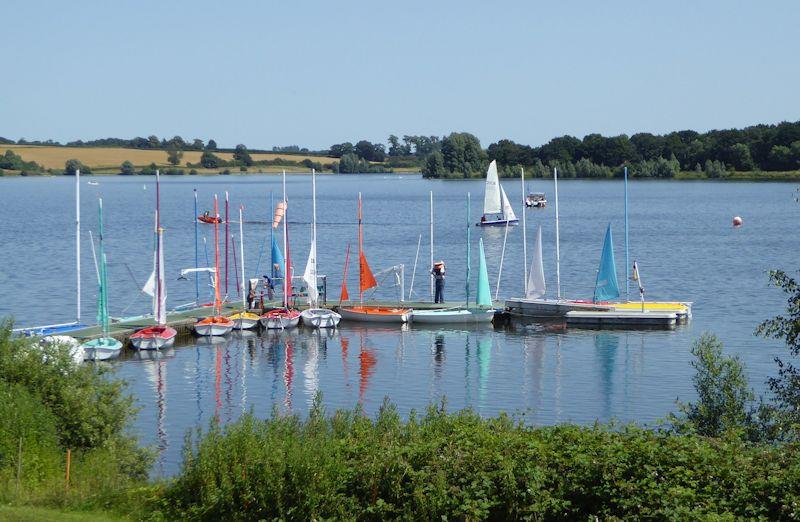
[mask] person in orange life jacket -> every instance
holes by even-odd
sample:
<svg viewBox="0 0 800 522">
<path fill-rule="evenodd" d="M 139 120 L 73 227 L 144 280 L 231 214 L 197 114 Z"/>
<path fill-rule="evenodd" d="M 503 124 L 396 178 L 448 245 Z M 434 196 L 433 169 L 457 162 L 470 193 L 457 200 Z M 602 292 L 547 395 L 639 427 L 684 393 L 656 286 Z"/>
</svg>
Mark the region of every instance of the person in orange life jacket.
<svg viewBox="0 0 800 522">
<path fill-rule="evenodd" d="M 436 262 L 431 270 L 431 274 L 434 276 L 435 282 L 435 296 L 434 303 L 444 303 L 445 271 L 445 267 L 444 262 L 440 260 L 439 262 Z"/>
</svg>

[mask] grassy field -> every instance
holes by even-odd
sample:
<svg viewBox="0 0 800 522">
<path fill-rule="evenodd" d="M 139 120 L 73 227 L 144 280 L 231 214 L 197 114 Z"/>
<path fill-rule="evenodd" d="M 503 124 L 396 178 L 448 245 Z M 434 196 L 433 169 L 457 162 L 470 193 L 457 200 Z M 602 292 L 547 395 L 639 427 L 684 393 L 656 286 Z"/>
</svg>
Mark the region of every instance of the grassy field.
<svg viewBox="0 0 800 522">
<path fill-rule="evenodd" d="M 94 169 L 111 168 L 117 168 L 126 160 L 141 168 L 155 162 L 156 166 L 172 167 L 167 161 L 167 152 L 162 150 L 146 150 L 111 147 L 68 147 L 17 145 L 0 145 L 0 151 L 12 150 L 26 161 L 34 161 L 46 168 L 63 168 L 68 159 L 77 159 L 82 163 Z M 256 161 L 280 158 L 298 162 L 307 159 L 324 164 L 329 164 L 335 162 L 336 158 L 318 156 L 292 155 L 272 153 L 251 153 L 251 157 Z M 180 165 L 185 167 L 187 163 L 199 163 L 202 152 L 198 151 L 185 151 Z M 232 159 L 232 153 L 214 152 L 217 156 L 227 161 Z"/>
</svg>

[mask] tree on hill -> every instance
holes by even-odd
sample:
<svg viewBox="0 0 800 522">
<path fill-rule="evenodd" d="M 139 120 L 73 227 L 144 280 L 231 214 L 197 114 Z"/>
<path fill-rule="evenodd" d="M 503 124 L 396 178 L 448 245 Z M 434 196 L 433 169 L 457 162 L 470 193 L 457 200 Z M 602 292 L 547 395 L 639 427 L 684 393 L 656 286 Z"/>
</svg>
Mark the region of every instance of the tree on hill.
<svg viewBox="0 0 800 522">
<path fill-rule="evenodd" d="M 136 174 L 134 166 L 131 162 L 126 160 L 121 165 L 120 169 L 120 173 L 123 175 L 132 175 Z"/>
<path fill-rule="evenodd" d="M 247 150 L 246 146 L 242 144 L 238 144 L 235 149 L 233 156 L 234 161 L 241 165 L 248 166 L 253 166 L 253 161 L 250 155 Z"/>
<path fill-rule="evenodd" d="M 168 159 L 167 159 L 170 164 L 175 166 L 179 165 L 183 156 L 183 152 L 175 148 L 170 148 L 167 152 Z"/>
<path fill-rule="evenodd" d="M 207 168 L 215 168 L 219 167 L 220 163 L 220 158 L 211 152 L 207 150 L 201 155 L 200 162 L 202 167 Z"/>
<path fill-rule="evenodd" d="M 217 144 L 215 140 L 214 139 L 210 139 L 206 145 L 206 150 L 208 150 L 212 151 L 217 150 Z"/>
<path fill-rule="evenodd" d="M 332 145 L 329 150 L 329 154 L 331 157 L 340 158 L 347 154 L 351 154 L 355 153 L 355 148 L 352 143 L 348 142 L 344 142 L 344 143 Z"/>
<path fill-rule="evenodd" d="M 76 173 L 79 169 L 82 173 L 88 174 L 92 173 L 89 167 L 83 164 L 77 159 L 70 159 L 65 162 L 65 166 L 64 175 L 76 175 Z"/>
</svg>

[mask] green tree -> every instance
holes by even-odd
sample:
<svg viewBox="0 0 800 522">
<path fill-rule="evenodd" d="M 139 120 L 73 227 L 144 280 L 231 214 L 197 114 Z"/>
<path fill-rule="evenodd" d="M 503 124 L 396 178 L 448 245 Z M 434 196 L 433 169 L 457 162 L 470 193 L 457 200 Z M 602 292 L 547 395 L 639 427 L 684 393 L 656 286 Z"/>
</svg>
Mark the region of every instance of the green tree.
<svg viewBox="0 0 800 522">
<path fill-rule="evenodd" d="M 208 150 L 203 152 L 200 159 L 201 166 L 205 168 L 217 168 L 220 164 L 220 158 Z"/>
<path fill-rule="evenodd" d="M 429 177 L 438 178 L 446 176 L 447 174 L 444 163 L 444 158 L 441 152 L 435 151 L 428 155 L 422 170 L 425 177 Z"/>
<path fill-rule="evenodd" d="M 234 161 L 241 165 L 248 166 L 253 166 L 253 161 L 245 145 L 241 144 L 238 144 L 235 149 L 233 156 Z"/>
<path fill-rule="evenodd" d="M 215 140 L 211 139 L 210 139 L 206 145 L 205 149 L 211 151 L 217 150 L 217 144 Z"/>
<path fill-rule="evenodd" d="M 70 159 L 65 162 L 65 166 L 64 175 L 75 175 L 78 170 L 85 174 L 90 174 L 91 172 L 90 168 L 82 163 L 76 159 Z"/>
<path fill-rule="evenodd" d="M 737 143 L 730 147 L 730 151 L 731 162 L 735 171 L 751 171 L 756 169 L 755 165 L 753 161 L 749 147 L 743 143 Z"/>
<path fill-rule="evenodd" d="M 179 165 L 183 156 L 183 151 L 177 149 L 170 146 L 167 152 L 167 156 L 168 156 L 167 160 L 171 165 L 175 166 Z"/>
<path fill-rule="evenodd" d="M 671 419 L 676 430 L 680 433 L 694 433 L 708 437 L 719 437 L 727 433 L 734 433 L 752 438 L 755 424 L 754 392 L 749 388 L 744 366 L 737 356 L 731 357 L 722 355 L 723 345 L 714 335 L 704 334 L 692 346 L 691 353 L 695 358 L 691 364 L 695 371 L 693 382 L 697 397 L 696 403 L 678 403 L 678 407 L 683 417 L 672 416 Z"/>
<path fill-rule="evenodd" d="M 793 157 L 792 151 L 789 147 L 781 145 L 776 145 L 770 150 L 768 158 L 769 160 L 769 165 L 772 170 L 793 170 L 797 165 Z"/>
<path fill-rule="evenodd" d="M 484 169 L 487 158 L 486 154 L 481 147 L 480 142 L 477 137 L 469 133 L 464 132 L 460 133 L 452 133 L 442 140 L 442 147 L 441 151 L 443 158 L 445 168 L 448 172 L 461 174 L 465 177 L 469 177 L 471 174 L 480 172 Z"/>
<path fill-rule="evenodd" d="M 126 160 L 121 164 L 120 173 L 124 175 L 132 175 L 136 174 L 134 166 L 131 162 Z"/>
</svg>

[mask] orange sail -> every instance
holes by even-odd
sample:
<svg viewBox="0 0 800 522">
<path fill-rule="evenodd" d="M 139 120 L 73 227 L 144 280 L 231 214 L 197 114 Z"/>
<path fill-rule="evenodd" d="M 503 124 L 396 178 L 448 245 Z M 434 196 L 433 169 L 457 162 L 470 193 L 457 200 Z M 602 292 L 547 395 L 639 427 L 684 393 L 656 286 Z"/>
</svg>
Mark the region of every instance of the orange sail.
<svg viewBox="0 0 800 522">
<path fill-rule="evenodd" d="M 286 210 L 286 206 L 287 206 L 285 202 L 282 201 L 277 203 L 274 214 L 272 226 L 273 229 L 277 229 L 277 228 L 285 214 Z"/>
<path fill-rule="evenodd" d="M 377 283 L 373 275 L 365 257 L 363 251 L 360 254 L 360 292 L 362 293 L 369 289 L 377 286 Z"/>
<path fill-rule="evenodd" d="M 345 262 L 343 276 L 341 290 L 341 294 L 339 302 L 340 306 L 343 301 L 349 301 L 349 294 L 347 288 L 347 275 L 349 263 L 350 244 L 347 245 Z"/>
</svg>

